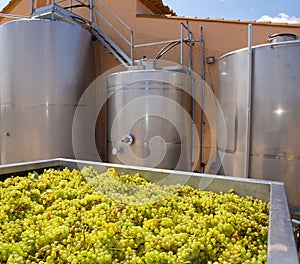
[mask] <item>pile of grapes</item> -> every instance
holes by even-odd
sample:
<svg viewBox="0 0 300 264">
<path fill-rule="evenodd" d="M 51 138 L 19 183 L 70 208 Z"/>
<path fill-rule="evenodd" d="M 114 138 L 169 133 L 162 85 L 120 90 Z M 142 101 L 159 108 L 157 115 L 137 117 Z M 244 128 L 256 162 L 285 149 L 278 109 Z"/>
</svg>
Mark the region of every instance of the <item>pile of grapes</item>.
<svg viewBox="0 0 300 264">
<path fill-rule="evenodd" d="M 128 263 L 132 264 L 143 263 L 177 263 L 212 263 L 267 263 L 267 249 L 269 204 L 252 197 L 240 197 L 233 192 L 216 194 L 212 192 L 196 190 L 188 186 L 161 186 L 148 182 L 137 174 L 133 175 L 117 174 L 113 168 L 102 174 L 98 174 L 90 168 L 86 168 L 81 171 L 75 170 L 71 171 L 67 168 L 63 170 L 48 169 L 41 174 L 34 172 L 25 177 L 11 177 L 0 183 L 0 263 L 69 263 L 73 264 L 82 263 L 90 264 L 95 263 Z"/>
</svg>

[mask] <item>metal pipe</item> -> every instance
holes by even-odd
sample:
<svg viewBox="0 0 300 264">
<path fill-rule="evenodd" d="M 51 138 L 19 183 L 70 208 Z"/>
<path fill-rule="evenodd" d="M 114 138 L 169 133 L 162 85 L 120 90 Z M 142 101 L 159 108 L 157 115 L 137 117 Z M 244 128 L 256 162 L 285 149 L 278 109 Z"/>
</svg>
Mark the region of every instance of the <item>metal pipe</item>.
<svg viewBox="0 0 300 264">
<path fill-rule="evenodd" d="M 162 48 L 157 54 L 154 58 L 154 61 L 157 61 L 159 59 L 166 53 L 177 45 L 181 43 L 178 41 L 170 43 Z"/>
<path fill-rule="evenodd" d="M 205 110 L 205 45 L 204 36 L 203 27 L 201 27 L 200 32 L 200 38 L 202 54 L 201 62 L 202 66 L 201 65 L 202 71 L 201 77 L 202 81 L 202 87 L 201 106 L 201 118 L 200 145 L 200 168 L 201 172 L 204 172 L 204 145 L 203 147 L 204 141 L 205 121 L 204 108 Z"/>
<path fill-rule="evenodd" d="M 8 14 L 0 13 L 0 17 L 12 18 L 25 19 L 29 19 L 30 17 L 31 16 L 26 16 L 18 15 Z"/>
<path fill-rule="evenodd" d="M 133 59 L 134 61 L 133 56 L 134 56 L 133 53 L 134 44 L 133 41 L 133 30 L 131 30 L 130 33 L 130 51 L 131 65 L 133 65 Z"/>
<path fill-rule="evenodd" d="M 101 97 L 100 99 L 101 104 L 104 104 L 104 108 L 102 109 L 100 113 L 101 113 L 102 127 L 107 127 L 107 121 L 106 117 L 107 115 L 106 108 L 107 106 L 101 100 L 104 100 L 104 98 L 107 98 L 106 79 L 103 75 L 103 58 L 101 46 L 99 41 L 98 43 L 99 51 L 100 66 L 101 84 L 102 89 L 101 90 Z M 103 160 L 107 160 L 107 146 L 106 142 L 107 134 L 107 129 L 104 129 L 104 132 L 102 129 L 101 146 L 101 157 Z"/>
<path fill-rule="evenodd" d="M 86 4 L 84 1 L 77 0 L 74 1 L 77 2 L 83 5 L 87 5 Z M 62 0 L 62 1 L 63 1 L 64 0 Z M 72 1 L 73 0 L 71 0 L 71 1 Z"/>
<path fill-rule="evenodd" d="M 186 25 L 182 23 L 182 25 L 188 32 L 188 33 L 192 34 L 192 32 L 190 30 L 189 25 L 187 20 L 187 25 Z"/>
<path fill-rule="evenodd" d="M 179 42 L 182 40 L 180 39 L 173 39 L 175 40 L 171 40 L 163 41 L 155 42 L 140 44 L 134 45 L 134 48 L 146 47 L 155 45 L 166 44 L 174 42 L 177 42 L 175 41 Z M 188 39 L 184 39 L 184 42 L 188 41 L 186 40 Z"/>
<path fill-rule="evenodd" d="M 32 16 L 34 11 L 34 0 L 31 0 L 30 3 L 30 16 Z"/>
<path fill-rule="evenodd" d="M 90 7 L 90 24 L 93 25 L 93 0 L 91 0 L 89 1 Z"/>
<path fill-rule="evenodd" d="M 180 65 L 183 65 L 183 23 L 181 23 L 180 30 Z"/>
<path fill-rule="evenodd" d="M 191 40 L 192 40 L 192 32 L 190 31 L 190 27 L 188 21 L 187 24 L 188 37 L 189 51 L 189 68 L 191 76 L 191 93 L 192 97 L 191 108 L 192 106 L 191 113 L 191 118 L 192 122 L 191 126 L 191 153 L 192 171 L 196 170 L 195 169 L 194 144 L 194 139 L 195 121 L 195 105 L 194 101 L 195 93 L 195 87 L 193 69 L 193 65 L 192 50 L 192 46 L 193 44 Z"/>
<path fill-rule="evenodd" d="M 117 16 L 115 12 L 104 3 L 103 1 L 99 0 L 98 1 L 99 5 L 100 4 L 113 15 L 113 17 L 119 21 L 128 31 L 132 30 L 126 23 L 126 22 L 122 20 L 119 16 Z"/>
<path fill-rule="evenodd" d="M 130 45 L 130 40 L 129 40 L 115 27 L 113 25 L 109 20 L 96 9 L 94 9 L 94 13 L 102 19 L 103 21 L 104 22 L 115 32 L 129 45 Z M 132 31 L 131 28 L 130 31 Z"/>
<path fill-rule="evenodd" d="M 245 150 L 244 171 L 244 178 L 248 178 L 249 176 L 250 153 L 251 128 L 251 118 L 252 98 L 252 61 L 253 57 L 252 52 L 252 24 L 249 24 L 248 27 L 248 70 L 247 91 L 247 99 L 246 120 L 246 125 L 245 146 Z"/>
<path fill-rule="evenodd" d="M 188 33 L 188 37 L 189 53 L 189 67 L 191 71 L 193 70 L 192 63 L 192 41 L 191 43 L 192 37 L 192 33 L 189 28 L 189 24 L 187 20 L 187 26 L 188 24 L 187 29 Z"/>
<path fill-rule="evenodd" d="M 51 3 L 52 8 L 51 6 L 52 10 L 51 20 L 54 21 L 54 12 L 55 0 L 52 0 L 52 5 Z"/>
</svg>

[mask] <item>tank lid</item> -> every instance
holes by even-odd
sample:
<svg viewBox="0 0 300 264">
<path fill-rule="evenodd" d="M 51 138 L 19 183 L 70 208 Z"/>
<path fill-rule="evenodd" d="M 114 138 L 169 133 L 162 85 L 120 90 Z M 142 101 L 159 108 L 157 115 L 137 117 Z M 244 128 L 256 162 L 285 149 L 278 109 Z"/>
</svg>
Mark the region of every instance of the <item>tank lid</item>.
<svg viewBox="0 0 300 264">
<path fill-rule="evenodd" d="M 135 60 L 132 66 L 129 66 L 128 65 L 127 70 L 145 70 L 154 69 L 156 68 L 155 61 L 151 60 L 146 59 L 148 58 L 142 58 L 144 59 Z"/>
<path fill-rule="evenodd" d="M 160 63 L 155 60 L 149 60 L 146 58 L 142 58 L 144 59 L 135 60 L 132 66 L 127 66 L 127 71 L 149 70 L 156 70 L 171 71 L 182 72 L 186 73 L 186 71 L 183 66 L 175 63 L 173 64 L 169 62 L 164 62 Z"/>
<path fill-rule="evenodd" d="M 268 36 L 268 40 L 267 40 L 269 43 L 273 43 L 289 41 L 297 40 L 298 39 L 298 35 L 297 35 L 293 33 L 283 32 L 284 33 L 280 33 L 272 34 Z"/>
</svg>

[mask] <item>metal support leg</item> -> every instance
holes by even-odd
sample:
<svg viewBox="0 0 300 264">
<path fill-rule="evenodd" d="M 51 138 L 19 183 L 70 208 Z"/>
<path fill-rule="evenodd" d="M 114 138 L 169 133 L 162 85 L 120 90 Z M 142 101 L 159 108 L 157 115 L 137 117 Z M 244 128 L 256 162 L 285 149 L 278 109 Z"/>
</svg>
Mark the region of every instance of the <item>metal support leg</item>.
<svg viewBox="0 0 300 264">
<path fill-rule="evenodd" d="M 34 0 L 31 0 L 30 3 L 30 16 L 32 16 L 34 12 Z"/>
<path fill-rule="evenodd" d="M 51 20 L 54 21 L 54 12 L 55 0 L 52 0 L 52 5 L 51 3 L 52 7 L 52 15 Z"/>
</svg>

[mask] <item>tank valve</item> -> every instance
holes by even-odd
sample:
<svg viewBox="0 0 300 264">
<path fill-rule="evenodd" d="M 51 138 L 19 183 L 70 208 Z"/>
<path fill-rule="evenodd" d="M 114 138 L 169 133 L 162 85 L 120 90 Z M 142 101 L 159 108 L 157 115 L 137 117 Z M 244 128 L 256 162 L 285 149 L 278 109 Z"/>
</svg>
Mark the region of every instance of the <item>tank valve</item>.
<svg viewBox="0 0 300 264">
<path fill-rule="evenodd" d="M 126 135 L 124 135 L 122 139 L 122 142 L 129 145 L 133 144 L 134 140 L 134 136 L 130 134 Z"/>
<path fill-rule="evenodd" d="M 120 152 L 116 149 L 118 148 L 113 148 L 112 151 L 112 155 L 114 156 L 118 154 L 116 153 Z"/>
</svg>

